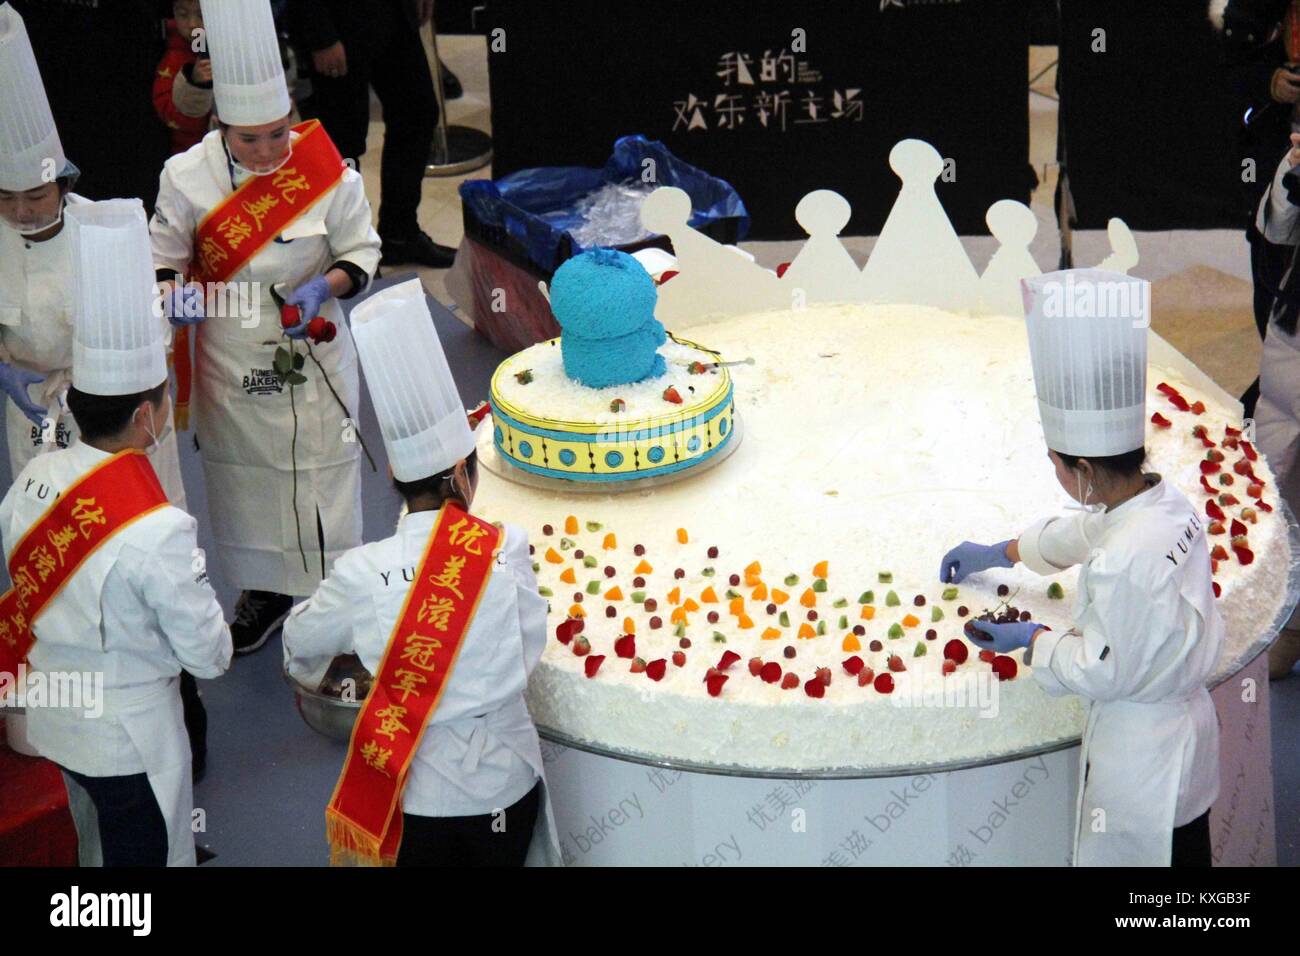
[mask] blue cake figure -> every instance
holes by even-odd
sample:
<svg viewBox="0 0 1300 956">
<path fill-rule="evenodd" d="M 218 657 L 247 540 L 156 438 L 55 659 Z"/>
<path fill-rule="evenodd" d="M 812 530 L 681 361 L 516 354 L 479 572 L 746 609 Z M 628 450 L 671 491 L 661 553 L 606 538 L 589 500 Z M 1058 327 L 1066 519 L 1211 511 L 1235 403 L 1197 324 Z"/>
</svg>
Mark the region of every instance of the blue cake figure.
<svg viewBox="0 0 1300 956">
<path fill-rule="evenodd" d="M 668 340 L 663 325 L 653 316 L 658 294 L 653 280 L 636 259 L 625 253 L 610 249 L 593 249 L 565 261 L 555 273 L 549 289 L 551 308 L 562 329 L 561 344 L 564 369 L 570 379 L 593 389 L 628 384 L 666 374 L 665 358 L 656 350 Z"/>
</svg>

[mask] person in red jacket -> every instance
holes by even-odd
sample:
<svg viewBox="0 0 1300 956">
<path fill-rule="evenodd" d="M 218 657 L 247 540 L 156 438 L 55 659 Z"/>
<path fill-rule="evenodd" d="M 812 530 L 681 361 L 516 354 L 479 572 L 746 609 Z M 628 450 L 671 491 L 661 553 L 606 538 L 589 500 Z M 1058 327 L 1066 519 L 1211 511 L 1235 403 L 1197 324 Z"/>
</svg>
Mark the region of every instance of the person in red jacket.
<svg viewBox="0 0 1300 956">
<path fill-rule="evenodd" d="M 154 109 L 170 130 L 172 154 L 183 152 L 200 141 L 210 128 L 213 105 L 211 64 L 206 54 L 197 52 L 195 48 L 205 49 L 198 31 L 202 31 L 203 23 L 199 0 L 173 0 L 173 19 L 167 22 L 167 49 L 158 67 L 153 86 Z"/>
</svg>

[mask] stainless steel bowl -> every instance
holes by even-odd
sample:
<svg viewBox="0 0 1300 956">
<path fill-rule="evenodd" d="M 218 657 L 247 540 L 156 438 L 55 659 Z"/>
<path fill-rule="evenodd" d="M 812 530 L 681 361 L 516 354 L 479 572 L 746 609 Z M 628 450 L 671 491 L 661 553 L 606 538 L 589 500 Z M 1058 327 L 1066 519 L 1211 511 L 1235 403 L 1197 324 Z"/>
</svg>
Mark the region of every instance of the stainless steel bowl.
<svg viewBox="0 0 1300 956">
<path fill-rule="evenodd" d="M 315 689 L 307 687 L 293 678 L 286 672 L 284 676 L 294 693 L 297 710 L 309 727 L 328 738 L 346 742 L 350 740 L 354 724 L 364 704 L 364 699 L 350 702 L 321 693 Z"/>
</svg>

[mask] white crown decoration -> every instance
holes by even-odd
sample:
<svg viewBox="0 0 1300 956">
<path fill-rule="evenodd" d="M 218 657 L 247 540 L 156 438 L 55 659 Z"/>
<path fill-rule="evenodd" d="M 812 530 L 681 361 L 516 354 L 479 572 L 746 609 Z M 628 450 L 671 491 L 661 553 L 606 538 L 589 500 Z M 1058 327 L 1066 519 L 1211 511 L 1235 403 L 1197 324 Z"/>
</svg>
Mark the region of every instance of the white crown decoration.
<svg viewBox="0 0 1300 956">
<path fill-rule="evenodd" d="M 999 246 L 981 276 L 977 273 L 936 194 L 934 184 L 944 165 L 938 150 L 924 141 L 906 138 L 892 147 L 889 163 L 902 185 L 864 267 L 860 270 L 838 237 L 852 216 L 850 202 L 832 190 L 816 190 L 804 196 L 795 209 L 796 220 L 809 237 L 780 278 L 735 246 L 723 245 L 688 226 L 692 201 L 683 190 L 666 186 L 649 193 L 642 206 L 642 222 L 648 230 L 670 237 L 676 260 L 656 249 L 637 254 L 656 276 L 669 268 L 678 273 L 659 286 L 656 316 L 669 330 L 679 331 L 726 316 L 754 312 L 798 309 L 807 304 L 832 302 L 924 305 L 966 315 L 1025 315 L 1020 280 L 1043 273 L 1028 250 L 1039 225 L 1031 208 L 1012 199 L 991 204 L 985 219 Z M 1178 370 L 1185 378 L 1240 414 L 1242 404 L 1152 330 L 1148 349 L 1150 362 Z M 1117 217 L 1107 223 L 1112 252 L 1096 268 L 1126 275 L 1138 262 L 1137 244 L 1128 226 Z"/>
</svg>

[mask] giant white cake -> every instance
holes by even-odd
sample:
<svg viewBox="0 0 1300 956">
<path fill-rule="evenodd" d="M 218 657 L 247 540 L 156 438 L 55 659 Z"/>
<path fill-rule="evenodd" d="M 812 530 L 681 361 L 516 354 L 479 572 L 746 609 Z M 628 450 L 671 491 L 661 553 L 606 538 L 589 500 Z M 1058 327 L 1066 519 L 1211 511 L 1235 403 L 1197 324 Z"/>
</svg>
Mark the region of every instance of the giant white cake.
<svg viewBox="0 0 1300 956">
<path fill-rule="evenodd" d="M 691 339 L 729 359 L 753 356 L 755 365 L 733 369 L 735 412 L 746 424 L 745 438 L 724 466 L 651 490 L 605 495 L 542 491 L 483 469 L 474 511 L 527 528 L 551 607 L 549 645 L 529 685 L 528 704 L 538 725 L 601 746 L 686 761 L 756 768 L 894 768 L 977 760 L 1067 741 L 1082 732 L 1086 706 L 1080 698 L 1048 698 L 1015 653 L 1016 669 L 980 660 L 976 647 L 945 676 L 945 644 L 962 638 L 961 606 L 974 615 L 999 605 L 998 585 L 1010 588 L 1006 601 L 1056 629 L 1069 628 L 1077 572 L 1044 579 L 1022 568 L 975 575 L 946 600 L 937 572 L 945 550 L 965 539 L 993 542 L 1015 536 L 1039 516 L 1062 512 L 1069 502 L 1055 480 L 1040 430 L 1023 319 L 959 315 L 921 306 L 826 305 L 724 318 L 690 329 Z M 1215 576 L 1229 636 L 1219 673 L 1228 673 L 1280 612 L 1291 559 L 1287 533 L 1268 465 L 1229 431 L 1242 423 L 1176 371 L 1151 365 L 1147 411 L 1171 424 L 1148 427 L 1148 468 L 1178 486 L 1202 514 L 1222 507 L 1224 531 L 1209 538 L 1224 548 Z M 1247 495 L 1248 470 L 1263 482 L 1262 507 Z M 491 426 L 479 431 L 480 455 L 494 454 Z M 707 679 L 728 652 L 739 657 L 718 678 Z M 1204 413 L 1179 410 L 1170 387 L 1189 405 L 1204 401 Z M 958 685 L 973 706 L 951 706 Z M 1065 597 L 1048 597 L 1051 583 L 1059 582 Z M 934 706 L 946 685 L 948 706 Z M 581 633 L 567 620 L 582 614 Z M 789 596 L 768 613 L 779 591 Z"/>
</svg>

